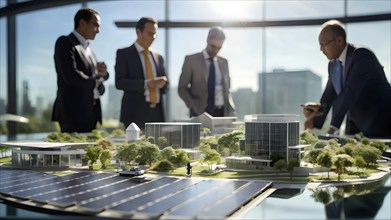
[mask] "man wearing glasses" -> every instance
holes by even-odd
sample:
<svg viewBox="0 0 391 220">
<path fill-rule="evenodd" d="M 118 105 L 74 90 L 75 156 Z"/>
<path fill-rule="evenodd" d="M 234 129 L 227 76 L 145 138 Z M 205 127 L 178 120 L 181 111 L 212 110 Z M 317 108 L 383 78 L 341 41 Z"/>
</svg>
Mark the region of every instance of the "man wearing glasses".
<svg viewBox="0 0 391 220">
<path fill-rule="evenodd" d="M 217 55 L 220 50 L 221 49 L 225 39 L 225 35 L 221 28 L 222 27 L 212 27 L 209 31 L 207 39 L 207 47 L 202 52 L 186 56 L 179 81 L 178 88 L 178 93 L 190 111 L 190 117 L 198 116 L 205 112 L 215 117 L 234 116 L 235 113 L 233 101 L 229 90 L 230 88 L 230 79 L 228 65 L 228 61 L 224 58 Z"/>
<path fill-rule="evenodd" d="M 329 78 L 319 104 L 314 103 L 306 104 L 303 110 L 307 120 L 305 123 L 305 129 L 321 128 L 331 107 L 333 108 L 330 126 L 328 134 L 339 134 L 340 127 L 346 115 L 346 125 L 345 134 L 350 135 L 361 133 L 368 137 L 391 138 L 391 87 L 386 77 L 382 66 L 373 52 L 365 47 L 351 44 L 346 42 L 346 33 L 342 24 L 336 20 L 330 20 L 322 25 L 322 29 L 319 35 L 319 39 L 320 49 L 330 61 L 328 66 Z"/>
</svg>

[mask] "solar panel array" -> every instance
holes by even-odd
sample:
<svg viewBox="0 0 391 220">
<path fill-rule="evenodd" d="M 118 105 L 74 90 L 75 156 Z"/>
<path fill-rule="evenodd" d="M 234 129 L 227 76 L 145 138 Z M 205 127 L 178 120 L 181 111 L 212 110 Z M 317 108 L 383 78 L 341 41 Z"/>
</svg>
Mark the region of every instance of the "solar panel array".
<svg viewBox="0 0 391 220">
<path fill-rule="evenodd" d="M 168 219 L 176 218 L 181 219 L 210 218 L 219 219 L 229 217 L 244 205 L 259 195 L 271 186 L 271 182 L 252 180 L 233 180 L 221 179 L 187 178 L 164 176 L 153 178 L 129 177 L 119 176 L 115 173 L 81 172 L 60 176 L 27 170 L 2 169 L 0 171 L 0 195 L 3 200 L 10 200 L 25 204 L 32 204 L 40 209 L 48 209 L 77 214 L 100 216 L 133 217 L 141 218 Z"/>
</svg>

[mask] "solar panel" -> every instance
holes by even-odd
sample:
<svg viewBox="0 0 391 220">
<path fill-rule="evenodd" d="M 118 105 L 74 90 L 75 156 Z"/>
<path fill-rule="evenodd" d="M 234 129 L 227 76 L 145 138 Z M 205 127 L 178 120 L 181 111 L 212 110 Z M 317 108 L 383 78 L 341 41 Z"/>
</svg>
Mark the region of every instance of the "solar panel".
<svg viewBox="0 0 391 220">
<path fill-rule="evenodd" d="M 6 201 L 11 198 L 10 202 L 20 201 L 19 205 L 28 205 L 21 201 L 29 201 L 29 206 L 36 204 L 35 208 L 39 210 L 46 209 L 61 211 L 77 214 L 94 215 L 98 216 L 107 213 L 125 217 L 134 216 L 152 217 L 161 219 L 184 218 L 200 218 L 209 219 L 214 218 L 219 219 L 228 217 L 245 204 L 271 186 L 271 182 L 250 180 L 234 180 L 198 178 L 158 177 L 151 178 L 139 177 L 125 177 L 112 173 L 81 172 L 62 176 L 58 176 L 32 171 L 11 170 L 0 168 L 0 193 L 4 196 L 0 197 Z M 42 204 L 50 205 L 43 208 Z"/>
</svg>

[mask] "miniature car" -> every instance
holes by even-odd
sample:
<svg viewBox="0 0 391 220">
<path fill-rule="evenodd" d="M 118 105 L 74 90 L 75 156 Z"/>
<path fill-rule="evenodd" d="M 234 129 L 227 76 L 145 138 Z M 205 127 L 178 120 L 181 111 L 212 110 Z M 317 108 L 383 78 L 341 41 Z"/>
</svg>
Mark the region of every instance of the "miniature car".
<svg viewBox="0 0 391 220">
<path fill-rule="evenodd" d="M 139 176 L 144 174 L 146 172 L 138 166 L 134 166 L 132 167 L 131 168 L 127 170 L 123 170 L 119 171 L 119 175 L 124 175 Z"/>
</svg>

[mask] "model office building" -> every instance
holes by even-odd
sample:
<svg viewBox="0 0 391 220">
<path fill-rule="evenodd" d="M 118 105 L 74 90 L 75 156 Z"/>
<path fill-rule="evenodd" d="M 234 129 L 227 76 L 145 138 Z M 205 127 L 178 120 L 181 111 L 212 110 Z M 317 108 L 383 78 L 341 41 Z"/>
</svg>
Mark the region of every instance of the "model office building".
<svg viewBox="0 0 391 220">
<path fill-rule="evenodd" d="M 281 158 L 285 159 L 287 161 L 291 158 L 300 159 L 300 152 L 301 148 L 299 145 L 299 115 L 275 114 L 263 114 L 259 115 L 250 115 L 246 116 L 245 127 L 245 138 L 241 142 L 245 145 L 240 148 L 245 150 L 238 155 L 226 158 L 226 163 L 227 167 L 235 169 L 255 169 L 262 166 L 270 166 L 270 164 L 274 159 Z"/>
<path fill-rule="evenodd" d="M 293 157 L 296 155 L 289 155 L 288 147 L 299 145 L 299 115 L 282 115 L 266 114 L 264 115 L 255 115 L 256 118 L 249 122 L 245 122 L 245 152 L 249 155 L 264 159 L 272 159 L 272 157 L 280 157 L 288 159 Z"/>
<path fill-rule="evenodd" d="M 199 146 L 200 142 L 200 133 L 201 123 L 178 123 L 180 122 L 172 123 L 163 122 L 159 123 L 145 123 L 145 137 L 153 137 L 156 145 L 161 149 L 167 146 L 177 146 L 183 149 L 193 149 Z M 160 137 L 165 137 L 168 142 L 162 143 Z"/>
</svg>

